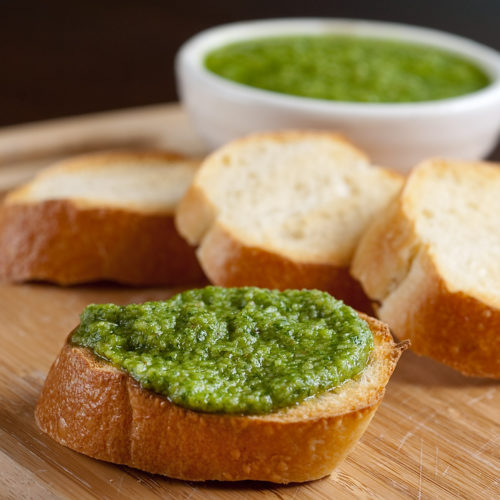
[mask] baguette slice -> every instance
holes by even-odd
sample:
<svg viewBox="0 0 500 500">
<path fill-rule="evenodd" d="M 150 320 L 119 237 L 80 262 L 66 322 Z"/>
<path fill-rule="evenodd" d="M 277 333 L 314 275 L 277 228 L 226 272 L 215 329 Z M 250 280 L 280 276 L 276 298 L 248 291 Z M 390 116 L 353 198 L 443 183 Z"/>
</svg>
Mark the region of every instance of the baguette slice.
<svg viewBox="0 0 500 500">
<path fill-rule="evenodd" d="M 143 389 L 128 374 L 96 356 L 89 350 L 66 343 L 49 372 L 35 411 L 36 421 L 41 430 L 63 445 L 95 458 L 141 469 L 145 471 L 185 480 L 216 480 L 231 481 L 252 479 L 282 483 L 308 481 L 328 475 L 340 463 L 364 432 L 382 399 L 386 385 L 406 344 L 395 345 L 385 324 L 363 315 L 373 333 L 375 346 L 369 364 L 359 376 L 336 389 L 311 398 L 298 405 L 263 416 L 249 416 L 210 414 L 192 411 L 171 403 L 164 397 Z"/>
<path fill-rule="evenodd" d="M 397 337 L 411 340 L 412 347 L 417 353 L 429 356 L 468 375 L 500 378 L 500 165 L 484 163 L 465 163 L 435 159 L 424 162 L 412 171 L 400 196 L 388 211 L 380 216 L 365 234 L 357 250 L 351 271 L 359 279 L 368 295 L 379 304 L 378 316 L 389 324 Z"/>
<path fill-rule="evenodd" d="M 200 281 L 203 275 L 192 249 L 178 234 L 175 228 L 173 216 L 176 205 L 191 181 L 200 162 L 167 152 L 118 152 L 87 155 L 67 160 L 43 171 L 29 183 L 8 194 L 0 210 L 0 280 L 14 281 L 43 280 L 65 285 L 100 280 L 107 280 L 136 285 L 175 285 Z"/>
<path fill-rule="evenodd" d="M 367 224 L 395 197 L 403 182 L 399 175 L 371 165 L 366 157 L 340 136 L 324 132 L 287 131 L 257 134 L 231 142 L 214 153 L 204 161 L 185 197 L 180 202 L 176 217 L 177 228 L 190 244 L 199 245 L 197 254 L 202 267 L 213 284 L 225 286 L 256 286 L 281 289 L 292 288 L 314 288 L 324 290 L 354 307 L 365 311 L 371 307 L 359 284 L 349 275 L 349 265 L 356 245 Z"/>
</svg>

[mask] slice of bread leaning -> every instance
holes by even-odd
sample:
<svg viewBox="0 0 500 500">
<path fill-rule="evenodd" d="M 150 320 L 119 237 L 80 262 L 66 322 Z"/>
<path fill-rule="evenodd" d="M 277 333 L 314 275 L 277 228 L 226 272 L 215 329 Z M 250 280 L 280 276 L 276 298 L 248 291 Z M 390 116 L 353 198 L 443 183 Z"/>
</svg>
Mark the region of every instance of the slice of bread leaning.
<svg viewBox="0 0 500 500">
<path fill-rule="evenodd" d="M 0 279 L 9 281 L 42 280 L 65 285 L 100 280 L 107 280 L 136 285 L 176 284 L 191 283 L 201 280 L 203 275 L 192 249 L 177 233 L 173 219 L 175 207 L 191 181 L 200 162 L 167 152 L 116 152 L 88 155 L 69 159 L 43 171 L 30 182 L 8 194 L 0 208 Z"/>
<path fill-rule="evenodd" d="M 378 302 L 378 316 L 389 325 L 398 338 L 411 339 L 411 346 L 417 353 L 429 356 L 469 375 L 500 378 L 500 165 L 484 163 L 467 163 L 437 159 L 424 162 L 412 171 L 400 196 L 386 213 L 377 218 L 360 242 L 353 263 L 352 272 L 360 281 L 369 297 Z"/>
<path fill-rule="evenodd" d="M 235 481 L 251 479 L 281 483 L 309 481 L 329 474 L 340 463 L 364 432 L 381 401 L 388 381 L 406 344 L 394 344 L 387 325 L 363 315 L 374 335 L 374 349 L 368 364 L 357 378 L 346 382 L 338 388 L 308 399 L 300 404 L 265 415 L 249 416 L 202 413 L 180 407 L 164 397 L 144 389 L 124 371 L 95 356 L 92 351 L 66 343 L 47 376 L 35 413 L 37 423 L 41 430 L 63 445 L 95 458 L 129 466 L 178 479 Z"/>
<path fill-rule="evenodd" d="M 324 290 L 358 309 L 366 310 L 368 302 L 359 285 L 350 275 L 348 270 L 355 247 L 366 226 L 396 196 L 403 179 L 397 174 L 373 166 L 363 154 L 338 135 L 325 132 L 286 131 L 257 134 L 231 142 L 214 153 L 204 161 L 185 197 L 180 202 L 176 217 L 177 230 L 192 244 L 199 245 L 197 254 L 204 272 L 214 284 L 225 286 L 244 286 L 249 285 L 280 289 L 293 288 L 314 288 Z"/>
</svg>

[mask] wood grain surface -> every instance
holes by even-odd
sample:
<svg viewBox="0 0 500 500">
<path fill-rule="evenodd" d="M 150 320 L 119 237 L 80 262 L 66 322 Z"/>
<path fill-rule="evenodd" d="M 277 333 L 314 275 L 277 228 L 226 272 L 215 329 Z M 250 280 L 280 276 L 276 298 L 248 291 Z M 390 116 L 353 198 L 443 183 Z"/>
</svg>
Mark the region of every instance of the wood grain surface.
<svg viewBox="0 0 500 500">
<path fill-rule="evenodd" d="M 201 499 L 207 498 L 226 499 L 280 498 L 287 499 L 409 498 L 420 499 L 440 498 L 487 499 L 500 498 L 500 383 L 491 380 L 467 378 L 442 365 L 408 352 L 404 354 L 387 388 L 385 399 L 364 437 L 333 476 L 302 485 L 276 486 L 264 483 L 198 483 L 178 481 L 91 459 L 59 445 L 38 430 L 34 421 L 33 410 L 46 374 L 69 332 L 78 322 L 79 313 L 89 302 L 115 302 L 121 304 L 168 297 L 177 290 L 161 288 L 150 289 L 121 287 L 105 284 L 64 288 L 42 284 L 0 285 L 0 498 L 16 499 L 157 498 Z M 64 155 L 98 149 L 133 147 L 162 147 L 198 155 L 203 151 L 182 110 L 176 106 L 158 106 L 133 110 L 0 130 L 0 190 L 5 190 L 26 179 L 39 168 Z"/>
</svg>

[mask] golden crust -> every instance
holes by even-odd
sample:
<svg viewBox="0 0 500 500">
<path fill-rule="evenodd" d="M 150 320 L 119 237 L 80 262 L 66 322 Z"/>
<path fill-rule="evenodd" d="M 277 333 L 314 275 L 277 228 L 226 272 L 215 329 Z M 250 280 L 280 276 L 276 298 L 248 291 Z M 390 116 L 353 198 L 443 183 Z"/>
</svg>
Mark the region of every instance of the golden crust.
<svg viewBox="0 0 500 500">
<path fill-rule="evenodd" d="M 216 216 L 216 212 L 215 208 L 209 200 L 202 189 L 196 185 L 196 176 L 191 185 L 177 206 L 175 216 L 175 224 L 178 232 L 192 245 L 198 245 L 206 232 L 211 227 L 215 220 Z"/>
<path fill-rule="evenodd" d="M 146 210 L 138 204 L 126 208 L 104 203 L 100 205 L 91 204 L 84 198 L 33 200 L 30 195 L 32 186 L 44 178 L 52 179 L 59 172 L 99 171 L 104 167 L 121 169 L 123 161 L 138 164 L 145 162 L 164 166 L 172 162 L 180 162 L 194 173 L 199 164 L 199 160 L 187 158 L 179 154 L 165 151 L 116 151 L 87 154 L 61 161 L 53 166 L 40 172 L 32 181 L 8 194 L 0 210 L 0 280 L 14 281 L 43 280 L 66 285 L 102 280 L 109 280 L 132 285 L 176 285 L 200 282 L 204 277 L 192 248 L 179 236 L 174 225 L 173 207 Z"/>
<path fill-rule="evenodd" d="M 413 350 L 419 354 L 428 356 L 450 366 L 466 375 L 473 376 L 500 378 L 500 310 L 462 292 L 450 291 L 446 283 L 442 278 L 428 253 L 420 251 L 413 261 L 410 272 L 399 288 L 384 301 L 378 311 L 379 317 L 390 325 L 396 336 L 402 339 L 409 339 Z"/>
<path fill-rule="evenodd" d="M 500 309 L 477 298 L 460 291 L 451 290 L 441 273 L 428 247 L 418 237 L 411 208 L 410 188 L 407 183 L 399 197 L 369 228 L 358 245 L 350 271 L 361 283 L 366 293 L 376 304 L 377 315 L 390 326 L 397 338 L 410 340 L 412 349 L 418 354 L 425 355 L 450 366 L 466 375 L 473 376 L 500 378 Z M 430 160 L 437 169 L 446 168 L 447 163 L 442 160 Z M 490 175 L 499 175 L 489 167 L 486 173 Z M 471 165 L 478 167 L 491 164 L 476 163 Z"/>
<path fill-rule="evenodd" d="M 349 272 L 349 263 L 337 256 L 333 259 L 325 257 L 323 262 L 311 262 L 307 259 L 288 257 L 262 245 L 250 245 L 245 235 L 245 226 L 239 232 L 233 227 L 229 229 L 223 226 L 218 216 L 218 208 L 207 195 L 205 183 L 217 181 L 211 178 L 211 169 L 202 168 L 222 161 L 227 148 L 231 151 L 260 140 L 281 143 L 292 142 L 310 137 L 315 139 L 322 138 L 333 141 L 346 151 L 363 161 L 368 161 L 367 156 L 341 135 L 333 132 L 312 130 L 288 130 L 284 131 L 255 133 L 235 140 L 208 156 L 176 210 L 176 226 L 180 234 L 192 245 L 200 245 L 197 254 L 202 267 L 213 284 L 224 286 L 257 286 L 280 289 L 293 288 L 314 288 L 327 291 L 356 309 L 372 314 L 372 306 L 358 281 L 353 278 Z M 383 168 L 384 175 L 401 183 L 402 175 Z"/>
<path fill-rule="evenodd" d="M 10 203 L 3 206 L 0 212 L 0 279 L 10 281 L 45 280 L 65 285 L 98 280 L 107 280 L 136 285 L 152 285 L 159 284 L 174 285 L 198 282 L 204 278 L 193 250 L 178 234 L 174 225 L 173 216 L 169 214 L 144 214 L 116 208 L 82 208 L 67 200 L 49 200 L 36 203 Z"/>
<path fill-rule="evenodd" d="M 256 286 L 273 289 L 286 289 L 293 288 L 320 289 L 328 292 L 335 297 L 344 301 L 350 306 L 367 313 L 373 313 L 371 303 L 365 294 L 360 284 L 349 273 L 348 268 L 325 263 L 312 263 L 298 262 L 259 247 L 248 246 L 243 243 L 219 223 L 216 223 L 202 241 L 197 253 L 201 266 L 212 283 L 222 286 Z"/>
<path fill-rule="evenodd" d="M 418 243 L 412 222 L 408 220 L 401 205 L 401 197 L 391 203 L 380 217 L 374 220 L 361 239 L 356 249 L 350 269 L 351 273 L 361 284 L 368 297 L 377 303 L 381 303 L 404 279 L 408 273 L 412 262 L 418 249 Z"/>
<path fill-rule="evenodd" d="M 99 459 L 124 464 L 150 472 L 188 480 L 260 480 L 281 483 L 308 481 L 327 475 L 338 465 L 363 433 L 382 399 L 385 387 L 406 344 L 395 346 L 386 325 L 366 316 L 373 332 L 376 346 L 368 367 L 371 377 L 349 382 L 335 392 L 330 392 L 288 409 L 262 416 L 217 415 L 196 412 L 179 407 L 163 397 L 142 389 L 128 374 L 97 358 L 89 350 L 65 344 L 49 373 L 35 411 L 37 425 L 58 442 L 80 452 Z"/>
</svg>

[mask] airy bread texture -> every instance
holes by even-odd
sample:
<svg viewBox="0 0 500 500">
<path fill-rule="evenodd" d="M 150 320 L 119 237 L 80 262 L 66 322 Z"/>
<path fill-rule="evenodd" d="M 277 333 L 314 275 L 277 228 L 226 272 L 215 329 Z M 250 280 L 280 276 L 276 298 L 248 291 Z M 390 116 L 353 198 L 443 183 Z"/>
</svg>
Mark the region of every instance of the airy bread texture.
<svg viewBox="0 0 500 500">
<path fill-rule="evenodd" d="M 271 288 L 315 288 L 325 290 L 358 309 L 366 309 L 368 303 L 358 283 L 350 277 L 348 270 L 355 247 L 366 226 L 396 195 L 402 184 L 402 178 L 394 173 L 372 166 L 364 155 L 338 135 L 322 132 L 289 131 L 257 134 L 231 142 L 207 158 L 196 175 L 190 188 L 178 206 L 176 222 L 179 231 L 192 245 L 200 245 L 197 254 L 203 270 L 214 284 L 226 286 L 250 285 Z"/>
<path fill-rule="evenodd" d="M 500 378 L 500 165 L 484 163 L 466 163 L 436 159 L 424 162 L 412 171 L 400 195 L 387 212 L 381 214 L 362 238 L 353 261 L 352 273 L 362 284 L 367 294 L 380 305 L 377 309 L 379 317 L 390 325 L 397 337 L 411 340 L 411 346 L 417 353 L 429 356 L 468 375 Z"/>
<path fill-rule="evenodd" d="M 375 346 L 369 363 L 361 375 L 336 389 L 311 398 L 298 405 L 266 415 L 250 416 L 211 414 L 192 411 L 173 404 L 164 397 L 143 389 L 126 373 L 94 355 L 91 350 L 66 344 L 50 370 L 37 405 L 35 414 L 38 427 L 61 444 L 95 458 L 126 465 L 175 478 L 200 481 L 207 480 L 231 481 L 252 479 L 280 483 L 308 481 L 326 476 L 340 463 L 364 432 L 382 399 L 386 385 L 406 344 L 395 345 L 386 325 L 372 318 L 361 316 L 368 322 L 373 333 Z"/>
<path fill-rule="evenodd" d="M 173 216 L 176 205 L 185 192 L 199 165 L 199 161 L 188 159 L 173 153 L 159 152 L 117 152 L 88 155 L 67 160 L 43 171 L 28 184 L 9 193 L 0 209 L 0 279 L 9 281 L 44 280 L 66 285 L 99 280 L 107 280 L 136 285 L 175 285 L 200 281 L 203 275 L 192 249 L 178 234 L 175 228 Z"/>
</svg>

